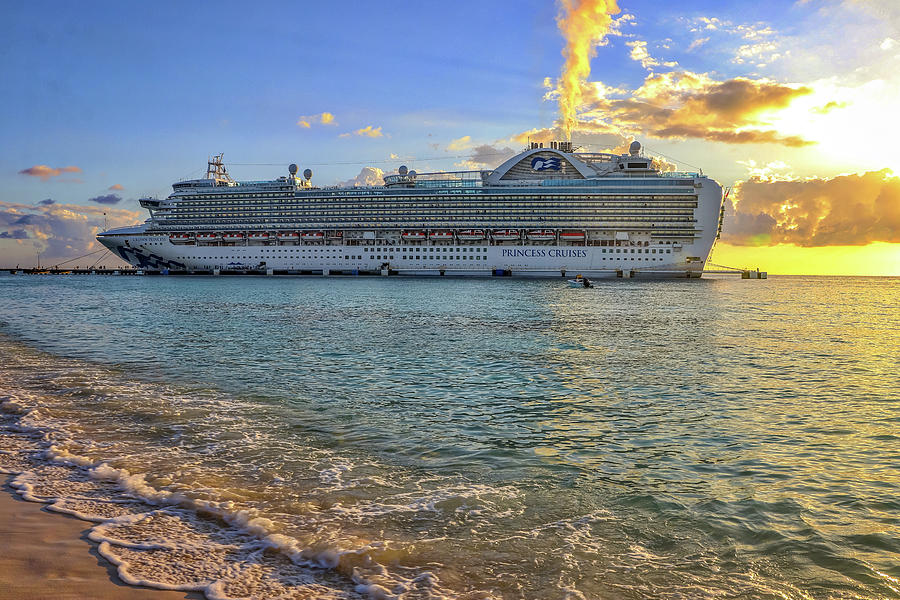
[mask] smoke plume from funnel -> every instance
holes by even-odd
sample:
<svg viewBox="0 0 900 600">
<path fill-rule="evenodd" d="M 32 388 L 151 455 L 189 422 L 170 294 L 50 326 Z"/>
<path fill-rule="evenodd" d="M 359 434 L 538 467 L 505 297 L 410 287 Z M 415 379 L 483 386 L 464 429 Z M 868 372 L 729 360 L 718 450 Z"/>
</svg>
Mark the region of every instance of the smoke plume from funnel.
<svg viewBox="0 0 900 600">
<path fill-rule="evenodd" d="M 612 23 L 612 15 L 620 11 L 616 0 L 561 0 L 557 24 L 566 41 L 563 53 L 565 60 L 558 86 L 559 90 L 559 100 L 562 122 L 567 141 L 571 141 L 571 134 L 576 122 L 576 111 L 581 102 L 581 91 L 580 84 L 590 75 L 590 59 L 596 55 L 595 46 L 603 43 Z"/>
</svg>

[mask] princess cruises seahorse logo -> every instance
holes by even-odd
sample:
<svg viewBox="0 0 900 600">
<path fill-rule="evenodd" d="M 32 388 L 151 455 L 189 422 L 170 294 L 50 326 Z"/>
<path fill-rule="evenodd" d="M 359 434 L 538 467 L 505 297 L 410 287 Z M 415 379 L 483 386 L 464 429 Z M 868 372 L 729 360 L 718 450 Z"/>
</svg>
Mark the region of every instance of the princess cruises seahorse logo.
<svg viewBox="0 0 900 600">
<path fill-rule="evenodd" d="M 534 171 L 545 171 L 549 170 L 558 171 L 561 169 L 561 163 L 559 158 L 553 157 L 548 158 L 544 157 L 534 157 L 531 162 L 531 166 Z"/>
</svg>

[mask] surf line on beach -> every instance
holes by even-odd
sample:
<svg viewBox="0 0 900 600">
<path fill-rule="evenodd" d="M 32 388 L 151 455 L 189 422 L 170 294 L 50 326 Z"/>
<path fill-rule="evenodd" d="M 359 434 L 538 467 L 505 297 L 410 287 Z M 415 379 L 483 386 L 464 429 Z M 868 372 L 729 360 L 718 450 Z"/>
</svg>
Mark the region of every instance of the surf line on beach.
<svg viewBox="0 0 900 600">
<path fill-rule="evenodd" d="M 143 477 L 65 451 L 61 442 L 71 435 L 46 414 L 39 398 L 32 394 L 0 395 L 0 472 L 9 476 L 9 484 L 23 500 L 44 504 L 47 510 L 69 515 L 93 524 L 88 535 L 100 554 L 116 567 L 118 576 L 127 584 L 169 590 L 200 592 L 212 600 L 279 597 L 312 597 L 324 599 L 393 598 L 396 585 L 389 589 L 377 582 L 360 578 L 358 572 L 343 573 L 337 555 L 306 556 L 291 538 L 267 532 L 265 521 L 245 511 L 230 511 L 227 503 L 206 502 L 167 492 L 159 492 L 146 484 Z M 426 572 L 401 585 L 404 592 L 429 591 L 429 598 L 455 597 L 441 590 L 435 576 Z"/>
</svg>

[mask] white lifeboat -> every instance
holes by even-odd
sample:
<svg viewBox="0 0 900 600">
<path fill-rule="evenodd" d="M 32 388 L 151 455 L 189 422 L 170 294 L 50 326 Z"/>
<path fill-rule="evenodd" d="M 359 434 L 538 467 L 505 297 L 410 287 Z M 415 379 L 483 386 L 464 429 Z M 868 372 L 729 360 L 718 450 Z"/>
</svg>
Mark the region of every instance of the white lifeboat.
<svg viewBox="0 0 900 600">
<path fill-rule="evenodd" d="M 233 242 L 242 241 L 244 238 L 244 234 L 237 232 L 227 232 L 222 235 L 223 241 L 229 242 Z"/>
<path fill-rule="evenodd" d="M 196 236 L 196 240 L 200 242 L 213 242 L 218 241 L 222 239 L 222 234 L 215 232 L 207 232 L 203 233 L 198 233 Z"/>
<path fill-rule="evenodd" d="M 443 230 L 429 232 L 429 239 L 433 241 L 453 241 L 453 235 L 452 231 Z"/>
<path fill-rule="evenodd" d="M 252 241 L 268 241 L 269 237 L 270 237 L 268 232 L 260 232 L 250 232 L 248 235 L 248 239 Z"/>
<path fill-rule="evenodd" d="M 472 241 L 481 240 L 485 239 L 485 234 L 483 230 L 479 229 L 466 229 L 464 230 L 460 230 L 457 234 L 457 239 L 464 241 Z"/>
<path fill-rule="evenodd" d="M 426 239 L 426 234 L 422 231 L 413 230 L 410 230 L 402 232 L 401 237 L 404 241 L 422 241 Z"/>
<path fill-rule="evenodd" d="M 301 233 L 301 239 L 305 241 L 319 241 L 324 239 L 324 231 L 305 231 Z"/>
<path fill-rule="evenodd" d="M 585 233 L 582 231 L 562 231 L 559 236 L 561 241 L 583 241 L 585 238 Z"/>
<path fill-rule="evenodd" d="M 512 229 L 498 229 L 491 232 L 492 239 L 499 241 L 511 241 L 520 239 L 520 234 L 518 230 Z"/>
<path fill-rule="evenodd" d="M 299 241 L 300 237 L 299 233 L 292 231 L 283 231 L 277 233 L 277 237 L 278 241 L 287 242 L 294 242 Z"/>
<path fill-rule="evenodd" d="M 170 241 L 175 244 L 185 244 L 194 243 L 194 235 L 190 233 L 174 233 L 169 236 Z"/>
<path fill-rule="evenodd" d="M 533 241 L 552 241 L 556 239 L 556 235 L 555 230 L 551 229 L 539 229 L 535 230 L 529 230 L 526 234 L 527 239 Z"/>
</svg>

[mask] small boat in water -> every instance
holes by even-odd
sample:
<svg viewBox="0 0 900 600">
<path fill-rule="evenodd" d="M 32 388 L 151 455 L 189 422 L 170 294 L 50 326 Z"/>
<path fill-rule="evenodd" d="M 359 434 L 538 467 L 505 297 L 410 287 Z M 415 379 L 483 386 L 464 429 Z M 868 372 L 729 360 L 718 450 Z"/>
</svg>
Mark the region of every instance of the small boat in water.
<svg viewBox="0 0 900 600">
<path fill-rule="evenodd" d="M 590 288 L 594 287 L 592 282 L 587 278 L 578 275 L 576 278 L 567 280 L 569 285 L 572 287 L 579 287 Z"/>
</svg>

